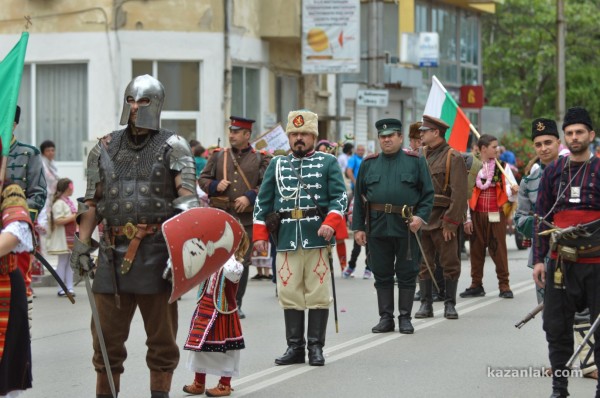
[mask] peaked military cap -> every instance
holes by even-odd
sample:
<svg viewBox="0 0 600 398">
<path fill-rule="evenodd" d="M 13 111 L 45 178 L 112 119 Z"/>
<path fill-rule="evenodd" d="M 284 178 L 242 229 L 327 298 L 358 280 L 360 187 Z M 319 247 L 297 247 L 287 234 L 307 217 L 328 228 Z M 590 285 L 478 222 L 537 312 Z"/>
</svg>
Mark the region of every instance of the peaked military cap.
<svg viewBox="0 0 600 398">
<path fill-rule="evenodd" d="M 234 116 L 230 116 L 231 124 L 229 128 L 231 130 L 235 130 L 246 129 L 251 131 L 252 130 L 252 126 L 255 121 L 255 120 L 239 117 Z"/>
<path fill-rule="evenodd" d="M 378 136 L 385 136 L 390 135 L 396 132 L 402 132 L 402 124 L 400 120 L 396 119 L 382 119 L 376 122 L 375 126 L 378 132 Z"/>
<path fill-rule="evenodd" d="M 440 135 L 443 135 L 450 126 L 441 119 L 431 116 L 427 115 L 423 115 L 422 120 L 422 125 L 420 128 L 420 130 L 436 129 L 440 131 Z"/>
<path fill-rule="evenodd" d="M 559 138 L 558 128 L 555 121 L 550 119 L 544 118 L 537 118 L 532 121 L 532 140 L 539 136 L 546 135 L 550 135 Z"/>
</svg>

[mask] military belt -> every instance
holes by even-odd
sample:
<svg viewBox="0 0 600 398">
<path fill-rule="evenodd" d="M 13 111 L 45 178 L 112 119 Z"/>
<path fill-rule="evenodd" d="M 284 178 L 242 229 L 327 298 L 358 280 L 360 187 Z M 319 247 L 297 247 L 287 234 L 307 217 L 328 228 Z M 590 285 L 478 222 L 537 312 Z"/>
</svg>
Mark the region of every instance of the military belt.
<svg viewBox="0 0 600 398">
<path fill-rule="evenodd" d="M 380 204 L 374 203 L 370 203 L 369 206 L 370 206 L 370 210 L 381 211 L 385 213 L 387 213 L 402 214 L 402 209 L 404 205 Z"/>
<path fill-rule="evenodd" d="M 122 264 L 121 273 L 126 274 L 130 269 L 134 261 L 138 249 L 142 239 L 148 235 L 151 235 L 161 230 L 161 224 L 139 224 L 135 225 L 129 221 L 125 226 L 111 226 L 110 229 L 111 236 L 124 236 L 131 241 L 130 242 Z"/>
<path fill-rule="evenodd" d="M 317 209 L 293 209 L 295 210 L 280 212 L 280 214 L 282 219 L 294 219 L 294 220 L 311 217 L 319 216 L 319 213 Z"/>
</svg>

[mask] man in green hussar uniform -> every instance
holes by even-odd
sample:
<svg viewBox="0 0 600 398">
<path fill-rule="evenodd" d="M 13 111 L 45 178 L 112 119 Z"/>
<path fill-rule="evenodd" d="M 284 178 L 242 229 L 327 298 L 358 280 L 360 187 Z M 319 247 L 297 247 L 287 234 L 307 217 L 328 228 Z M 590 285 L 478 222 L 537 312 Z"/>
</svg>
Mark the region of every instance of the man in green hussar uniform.
<svg viewBox="0 0 600 398">
<path fill-rule="evenodd" d="M 353 229 L 356 242 L 361 245 L 368 245 L 369 261 L 375 278 L 380 318 L 379 323 L 371 329 L 373 333 L 383 333 L 393 331 L 395 327 L 394 318 L 394 275 L 398 281 L 399 332 L 405 334 L 412 334 L 414 329 L 411 323 L 411 314 L 421 254 L 415 237 L 425 220 L 429 219 L 433 206 L 434 190 L 425 159 L 415 152 L 402 149 L 402 123 L 396 119 L 381 119 L 376 124 L 382 153 L 367 157 L 362 163 L 356 183 L 356 198 L 353 210 Z"/>
<path fill-rule="evenodd" d="M 315 151 L 315 143 L 318 136 L 318 115 L 305 109 L 289 112 L 286 130 L 292 152 L 289 156 L 276 156 L 267 168 L 254 208 L 253 240 L 258 251 L 266 251 L 269 238 L 267 219 L 275 213 L 279 215 L 277 238 L 276 276 L 279 303 L 284 310 L 286 337 L 288 348 L 282 356 L 275 359 L 276 365 L 304 364 L 307 346 L 310 366 L 323 366 L 325 362 L 323 354 L 331 295 L 329 288 L 331 275 L 328 260 L 328 242 L 335 243 L 334 232 L 346 228 L 344 216 L 348 200 L 342 173 L 336 158 L 331 154 Z M 305 340 L 305 312 L 308 308 L 308 322 Z"/>
</svg>

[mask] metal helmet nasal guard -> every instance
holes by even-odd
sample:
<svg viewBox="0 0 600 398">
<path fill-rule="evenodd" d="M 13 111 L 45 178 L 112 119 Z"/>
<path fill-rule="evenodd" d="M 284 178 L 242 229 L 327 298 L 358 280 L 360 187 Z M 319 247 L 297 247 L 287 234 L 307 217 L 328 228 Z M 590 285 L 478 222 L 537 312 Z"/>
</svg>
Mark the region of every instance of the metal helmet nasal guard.
<svg viewBox="0 0 600 398">
<path fill-rule="evenodd" d="M 125 90 L 124 96 L 124 100 L 120 124 L 124 125 L 128 124 L 130 115 L 131 107 L 127 100 L 128 97 L 132 97 L 136 102 L 143 98 L 147 98 L 150 102 L 146 105 L 139 105 L 137 112 L 137 116 L 135 126 L 141 128 L 145 128 L 153 130 L 158 130 L 160 126 L 160 115 L 164 100 L 164 88 L 161 82 L 148 74 L 136 77 L 130 82 Z"/>
</svg>

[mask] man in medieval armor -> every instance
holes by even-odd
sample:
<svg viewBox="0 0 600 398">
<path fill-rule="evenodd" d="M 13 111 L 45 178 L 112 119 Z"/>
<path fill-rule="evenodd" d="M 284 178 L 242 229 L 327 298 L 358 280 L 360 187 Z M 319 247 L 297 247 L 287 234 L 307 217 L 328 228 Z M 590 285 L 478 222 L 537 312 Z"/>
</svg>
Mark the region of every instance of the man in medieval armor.
<svg viewBox="0 0 600 398">
<path fill-rule="evenodd" d="M 146 329 L 148 350 L 146 360 L 150 373 L 151 398 L 168 398 L 172 376 L 179 360 L 179 350 L 176 343 L 177 321 L 177 302 L 168 304 L 172 284 L 163 277 L 169 258 L 161 224 L 181 210 L 199 205 L 195 191 L 195 167 L 190 148 L 186 140 L 172 132 L 160 128 L 160 115 L 164 99 L 164 87 L 159 81 L 147 74 L 133 79 L 125 90 L 121 124 L 127 126 L 102 138 L 90 153 L 87 164 L 87 189 L 78 213 L 79 233 L 76 237 L 71 262 L 72 267 L 80 273 L 91 271 L 89 255 L 99 245 L 91 237 L 96 224 L 103 223 L 103 234 L 92 288 L 102 328 L 111 369 L 107 369 L 102 358 L 101 345 L 96 329 L 92 328 L 94 353 L 92 362 L 97 373 L 96 396 L 102 398 L 111 397 L 110 382 L 106 372 L 111 371 L 115 389 L 118 393 L 120 377 L 127 354 L 125 344 L 136 307 L 139 307 Z"/>
</svg>

